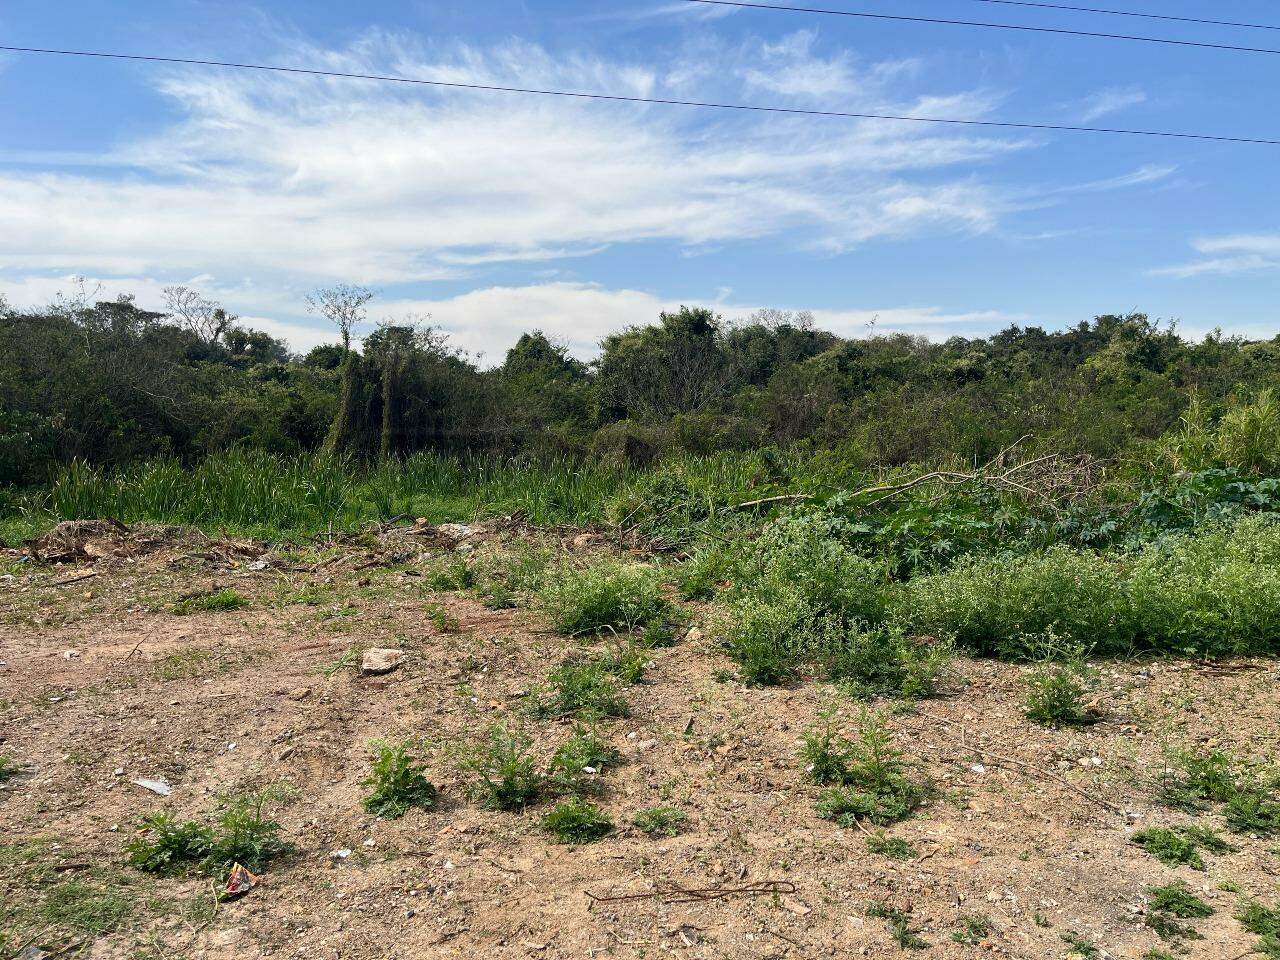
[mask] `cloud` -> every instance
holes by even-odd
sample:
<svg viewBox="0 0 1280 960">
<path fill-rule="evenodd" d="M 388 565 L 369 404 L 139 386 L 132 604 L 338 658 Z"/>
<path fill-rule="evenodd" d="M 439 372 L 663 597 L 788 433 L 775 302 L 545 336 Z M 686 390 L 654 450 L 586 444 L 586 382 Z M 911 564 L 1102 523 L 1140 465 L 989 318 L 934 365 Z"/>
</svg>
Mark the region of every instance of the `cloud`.
<svg viewBox="0 0 1280 960">
<path fill-rule="evenodd" d="M 1132 88 L 1106 88 L 1086 98 L 1077 105 L 1081 122 L 1087 123 L 1147 102 L 1148 98 L 1145 92 L 1140 89 Z"/>
<path fill-rule="evenodd" d="M 788 234 L 813 249 L 844 250 L 878 238 L 987 230 L 1000 213 L 997 192 L 969 176 L 948 177 L 948 168 L 991 160 L 1028 147 L 1015 137 L 884 123 L 733 115 L 698 110 L 414 88 L 352 80 L 198 70 L 164 72 L 158 86 L 184 119 L 156 135 L 119 144 L 103 156 L 101 170 L 85 166 L 86 158 L 49 156 L 44 169 L 0 168 L 0 271 L 147 275 L 207 272 L 219 277 L 270 277 L 295 290 L 333 279 L 382 284 L 462 278 L 489 262 L 547 259 L 637 241 L 666 241 L 692 248 Z M 276 60 L 466 83 L 502 83 L 647 96 L 667 93 L 682 56 L 674 50 L 670 64 L 620 62 L 587 54 L 560 56 L 518 40 L 485 49 L 462 45 L 428 49 L 406 36 L 373 32 L 346 51 L 299 47 Z M 980 92 L 913 93 L 902 101 L 887 78 L 904 75 L 900 62 L 864 65 L 815 57 L 810 35 L 800 35 L 761 55 L 787 65 L 772 80 L 801 94 L 835 84 L 854 84 L 853 106 L 990 112 L 999 98 Z M 748 58 L 741 59 L 707 92 L 734 96 L 753 86 Z"/>
<path fill-rule="evenodd" d="M 1202 257 L 1183 264 L 1149 270 L 1147 275 L 1183 279 L 1208 275 L 1227 276 L 1280 270 L 1280 233 L 1268 234 L 1242 234 L 1194 240 L 1191 245 Z"/>
</svg>

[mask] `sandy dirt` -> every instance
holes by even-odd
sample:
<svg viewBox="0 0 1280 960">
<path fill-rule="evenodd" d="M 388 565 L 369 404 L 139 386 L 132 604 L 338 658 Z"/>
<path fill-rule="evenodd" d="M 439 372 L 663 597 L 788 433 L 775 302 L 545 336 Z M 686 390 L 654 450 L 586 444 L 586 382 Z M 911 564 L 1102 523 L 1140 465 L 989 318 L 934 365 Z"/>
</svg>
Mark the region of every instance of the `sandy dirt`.
<svg viewBox="0 0 1280 960">
<path fill-rule="evenodd" d="M 1072 956 L 1067 934 L 1092 942 L 1104 957 L 1139 958 L 1154 947 L 1199 958 L 1245 957 L 1256 941 L 1232 917 L 1243 895 L 1274 902 L 1277 841 L 1231 836 L 1239 852 L 1206 856 L 1207 870 L 1166 867 L 1129 840 L 1137 828 L 1192 822 L 1152 800 L 1167 747 L 1226 748 L 1255 759 L 1275 755 L 1278 684 L 1274 663 L 1119 662 L 1105 665 L 1100 723 L 1082 730 L 1045 730 L 1023 719 L 1021 666 L 961 659 L 940 698 L 887 714 L 899 747 L 940 791 L 925 811 L 888 831 L 912 844 L 916 857 L 903 863 L 868 851 L 866 834 L 819 819 L 798 751 L 799 736 L 830 708 L 852 725 L 860 706 L 819 681 L 768 690 L 745 687 L 707 633 L 651 653 L 645 681 L 627 689 L 631 715 L 600 727 L 623 761 L 604 775 L 603 806 L 619 829 L 597 844 L 555 844 L 539 823 L 547 805 L 516 813 L 486 811 L 470 798 L 456 755 L 498 721 L 524 729 L 548 758 L 573 724 L 532 718 L 526 694 L 580 642 L 555 635 L 534 611 L 492 611 L 464 593 L 433 593 L 414 573 L 444 546 L 418 541 L 384 566 L 342 546 L 266 565 L 250 550 L 217 552 L 197 543 L 55 565 L 11 561 L 0 587 L 0 751 L 21 769 L 0 788 L 0 918 L 13 951 L 31 942 L 91 957 L 540 958 L 720 958 Z M 225 794 L 280 787 L 272 812 L 298 852 L 272 865 L 248 897 L 215 906 L 207 878 L 152 878 L 125 865 L 124 847 L 149 811 L 205 819 Z M 374 738 L 419 738 L 440 805 L 393 821 L 374 820 L 360 806 Z M 70 882 L 115 891 L 128 905 L 115 928 L 94 936 L 40 918 L 51 886 Z M 1218 912 L 1194 924 L 1204 939 L 1167 945 L 1145 925 L 1146 888 L 1183 879 Z M 654 839 L 629 826 L 636 811 L 653 805 L 677 806 L 689 819 L 680 836 Z M 250 600 L 245 609 L 178 615 L 174 602 L 216 587 L 233 588 Z M 903 911 L 927 947 L 905 952 L 866 905 L 882 900 Z M 371 645 L 403 648 L 408 662 L 386 677 L 360 676 L 358 651 Z M 775 893 L 672 904 L 671 887 L 728 890 L 772 882 Z M 971 945 L 952 938 L 972 914 L 990 919 L 990 933 Z M 167 799 L 132 783 L 161 778 L 173 787 Z"/>
</svg>

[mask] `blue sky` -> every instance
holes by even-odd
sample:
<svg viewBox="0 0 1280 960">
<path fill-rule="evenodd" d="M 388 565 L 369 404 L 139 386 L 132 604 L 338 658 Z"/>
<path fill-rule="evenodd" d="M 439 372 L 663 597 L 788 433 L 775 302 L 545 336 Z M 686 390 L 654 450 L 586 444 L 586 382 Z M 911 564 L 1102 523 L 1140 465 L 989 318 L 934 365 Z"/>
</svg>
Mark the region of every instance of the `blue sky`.
<svg viewBox="0 0 1280 960">
<path fill-rule="evenodd" d="M 761 307 L 813 310 L 821 324 L 847 335 L 897 329 L 934 338 L 987 333 L 1013 322 L 1059 327 L 1102 313 L 1140 309 L 1198 335 L 1213 328 L 1267 338 L 1280 331 L 1280 148 L 1082 134 L 999 131 L 573 101 L 196 68 L 12 55 L 0 60 L 0 293 L 17 306 L 46 303 L 80 276 L 105 296 L 127 291 L 156 306 L 166 284 L 190 284 L 302 349 L 333 337 L 303 305 L 308 290 L 341 280 L 378 288 L 373 317 L 429 316 L 462 346 L 495 361 L 521 331 L 538 326 L 588 357 L 601 336 L 679 303 L 711 304 L 732 320 Z M 365 2 L 361 4 L 9 0 L 0 9 L 2 43 L 248 61 L 450 80 L 823 109 L 1175 130 L 1279 138 L 1280 57 L 964 28 L 706 7 L 681 0 L 502 0 Z M 1280 47 L 1280 34 L 1005 7 L 965 0 L 829 0 L 836 8 L 1026 23 Z M 1114 0 L 1124 9 L 1280 23 L 1273 0 Z"/>
</svg>

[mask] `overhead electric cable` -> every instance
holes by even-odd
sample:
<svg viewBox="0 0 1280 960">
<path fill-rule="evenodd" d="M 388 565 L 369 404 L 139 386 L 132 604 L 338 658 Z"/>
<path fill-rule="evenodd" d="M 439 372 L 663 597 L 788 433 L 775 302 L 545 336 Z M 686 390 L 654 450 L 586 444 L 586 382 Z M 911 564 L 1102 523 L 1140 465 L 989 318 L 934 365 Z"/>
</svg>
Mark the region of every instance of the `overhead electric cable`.
<svg viewBox="0 0 1280 960">
<path fill-rule="evenodd" d="M 720 7 L 847 17 L 872 20 L 972 27 L 1100 39 L 1141 42 L 1189 48 L 1196 48 L 1232 52 L 1280 55 L 1280 49 L 1124 34 L 1041 26 L 869 12 L 752 2 L 748 0 L 684 0 L 687 2 Z"/>
<path fill-rule="evenodd" d="M 274 65 L 164 56 L 0 45 L 0 52 L 5 52 L 234 69 L 331 78 L 386 82 L 449 89 L 534 95 L 597 101 L 674 106 L 834 118 L 877 120 L 973 127 L 1123 135 L 1280 146 L 1280 139 L 1076 125 L 931 117 L 727 103 L 473 83 Z"/>
<path fill-rule="evenodd" d="M 1027 8 L 1052 10 L 1147 19 L 1165 21 L 1249 29 L 1280 31 L 1280 25 L 1263 24 L 1133 11 L 1038 2 L 1030 0 L 971 0 L 969 1 Z"/>
</svg>

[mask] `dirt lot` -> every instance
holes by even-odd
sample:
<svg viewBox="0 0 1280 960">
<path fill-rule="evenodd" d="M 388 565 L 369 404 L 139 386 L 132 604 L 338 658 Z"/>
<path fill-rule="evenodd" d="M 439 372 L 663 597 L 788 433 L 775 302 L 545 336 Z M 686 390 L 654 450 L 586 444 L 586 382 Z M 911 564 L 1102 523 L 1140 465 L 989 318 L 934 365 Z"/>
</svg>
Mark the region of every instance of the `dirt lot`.
<svg viewBox="0 0 1280 960">
<path fill-rule="evenodd" d="M 531 717 L 525 697 L 580 642 L 557 636 L 530 610 L 490 610 L 466 593 L 434 593 L 416 572 L 449 545 L 419 537 L 388 553 L 331 545 L 286 556 L 164 536 L 148 551 L 50 564 L 8 558 L 0 590 L 0 751 L 20 768 L 0 789 L 0 921 L 10 952 L 38 943 L 52 956 L 237 958 L 596 957 L 782 958 L 903 956 L 886 920 L 869 915 L 867 904 L 882 901 L 906 913 L 923 957 L 1088 957 L 1087 941 L 1103 956 L 1139 958 L 1154 947 L 1205 959 L 1246 957 L 1256 942 L 1232 917 L 1242 896 L 1273 902 L 1279 861 L 1274 840 L 1231 836 L 1237 852 L 1206 856 L 1207 870 L 1165 866 L 1129 840 L 1136 829 L 1191 821 L 1154 803 L 1151 792 L 1166 748 L 1221 746 L 1253 758 L 1275 755 L 1278 684 L 1274 663 L 1127 662 L 1106 665 L 1100 723 L 1083 730 L 1044 731 L 1021 716 L 1021 667 L 960 659 L 942 697 L 887 714 L 899 746 L 940 791 L 925 811 L 889 830 L 915 848 L 906 862 L 869 852 L 865 832 L 820 820 L 797 748 L 800 736 L 829 707 L 853 721 L 859 705 L 817 681 L 774 690 L 744 687 L 706 633 L 652 652 L 644 682 L 626 689 L 631 715 L 601 727 L 623 761 L 607 773 L 601 804 L 620 829 L 596 844 L 555 844 L 539 824 L 546 806 L 511 814 L 484 810 L 471 799 L 455 756 L 496 721 L 524 728 L 547 757 L 573 725 Z M 203 819 L 228 793 L 273 787 L 273 813 L 298 851 L 271 866 L 244 899 L 218 904 L 208 878 L 155 878 L 126 866 L 123 848 L 149 811 Z M 360 806 L 374 738 L 420 738 L 440 804 L 393 821 L 374 820 Z M 1194 923 L 1204 939 L 1165 944 L 1145 925 L 1146 889 L 1181 878 L 1218 912 Z M 689 817 L 682 834 L 654 839 L 629 826 L 637 809 L 676 806 Z M 385 677 L 361 676 L 358 653 L 370 645 L 403 648 L 408 662 Z M 243 609 L 179 614 L 175 602 L 231 587 L 250 601 Z M 990 931 L 960 943 L 963 917 L 987 917 Z M 712 888 L 726 896 L 681 903 L 673 888 Z M 162 798 L 132 781 L 164 780 L 173 794 Z M 774 882 L 771 894 L 728 896 L 735 889 Z"/>
</svg>

